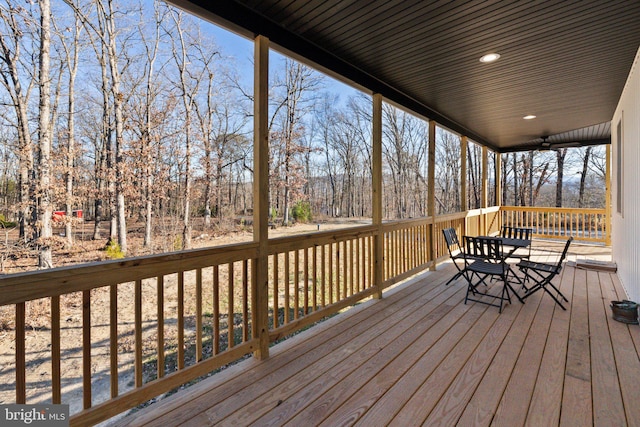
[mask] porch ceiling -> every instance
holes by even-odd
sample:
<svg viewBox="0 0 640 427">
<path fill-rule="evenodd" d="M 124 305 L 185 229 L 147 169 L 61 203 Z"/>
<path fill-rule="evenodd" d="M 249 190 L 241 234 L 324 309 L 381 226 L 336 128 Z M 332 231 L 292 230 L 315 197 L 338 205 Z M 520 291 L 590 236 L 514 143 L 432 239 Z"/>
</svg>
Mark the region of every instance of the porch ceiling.
<svg viewBox="0 0 640 427">
<path fill-rule="evenodd" d="M 544 142 L 591 144 L 609 142 L 611 118 L 640 44 L 640 2 L 633 0 L 603 2 L 599 0 L 555 0 L 540 2 L 492 0 L 480 1 L 358 0 L 169 0 L 248 37 L 261 33 L 285 51 L 360 86 L 382 94 L 389 100 L 434 120 L 446 127 L 498 151 L 544 148 Z M 481 55 L 495 51 L 502 56 L 496 63 L 479 63 Z M 533 120 L 522 120 L 529 113 L 538 116 Z"/>
</svg>

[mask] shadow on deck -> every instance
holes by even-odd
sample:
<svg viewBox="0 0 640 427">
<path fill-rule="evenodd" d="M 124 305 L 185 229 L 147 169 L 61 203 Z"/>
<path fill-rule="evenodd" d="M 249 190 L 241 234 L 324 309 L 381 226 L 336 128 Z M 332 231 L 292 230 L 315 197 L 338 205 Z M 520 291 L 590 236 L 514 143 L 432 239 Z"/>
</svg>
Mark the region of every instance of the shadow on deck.
<svg viewBox="0 0 640 427">
<path fill-rule="evenodd" d="M 509 425 L 640 425 L 640 326 L 623 324 L 611 319 L 609 301 L 624 298 L 624 292 L 615 274 L 565 267 L 556 282 L 570 301 L 569 310 L 562 311 L 549 296 L 539 292 L 521 304 L 515 300 L 499 314 L 497 308 L 475 303 L 464 304 L 465 285 L 462 278 L 448 286 L 443 285 L 455 272 L 448 262 L 433 272 L 420 275 L 386 292 L 383 299 L 369 301 L 273 347 L 268 361 L 247 360 L 120 421 L 122 425 L 200 426 L 209 425 L 369 425 L 455 425 L 468 426 Z M 574 245 L 569 260 L 583 258 L 608 259 L 609 248 Z"/>
</svg>

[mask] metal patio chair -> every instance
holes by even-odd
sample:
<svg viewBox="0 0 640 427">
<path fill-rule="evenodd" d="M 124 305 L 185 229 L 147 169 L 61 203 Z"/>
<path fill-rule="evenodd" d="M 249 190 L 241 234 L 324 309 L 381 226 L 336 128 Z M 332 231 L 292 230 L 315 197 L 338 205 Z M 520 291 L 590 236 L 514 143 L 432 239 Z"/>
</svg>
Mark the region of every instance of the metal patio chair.
<svg viewBox="0 0 640 427">
<path fill-rule="evenodd" d="M 521 227 L 503 226 L 501 232 L 501 237 L 509 239 L 525 240 L 531 242 L 532 238 L 533 228 Z M 530 259 L 531 253 L 531 243 L 525 248 L 519 248 L 513 251 L 509 254 L 508 258 L 523 259 Z"/>
<path fill-rule="evenodd" d="M 556 263 L 537 262 L 529 260 L 522 260 L 516 266 L 525 274 L 525 280 L 534 282 L 533 286 L 526 288 L 526 292 L 523 296 L 525 299 L 537 291 L 542 290 L 549 294 L 562 309 L 566 310 L 559 298 L 567 302 L 569 301 L 551 281 L 560 273 L 570 245 L 574 237 L 570 237 L 566 243 L 563 251 Z M 556 296 L 552 291 L 552 290 L 558 295 Z"/>
<path fill-rule="evenodd" d="M 463 275 L 465 259 L 463 249 L 460 243 L 455 228 L 447 228 L 442 230 L 449 254 L 452 261 L 454 265 L 458 271 L 446 284 L 447 285 L 456 280 Z"/>
<path fill-rule="evenodd" d="M 510 268 L 506 261 L 502 244 L 502 239 L 497 237 L 477 237 L 463 236 L 464 243 L 465 265 L 463 272 L 468 284 L 465 302 L 473 301 L 498 307 L 500 313 L 505 301 L 511 302 L 511 292 L 520 302 L 525 303 L 512 287 L 509 281 Z M 499 278 L 502 283 L 502 288 L 499 295 L 494 293 L 482 292 L 477 288 L 481 284 L 488 286 L 487 279 Z M 496 298 L 500 303 L 493 302 Z M 491 297 L 493 300 L 486 299 Z"/>
</svg>

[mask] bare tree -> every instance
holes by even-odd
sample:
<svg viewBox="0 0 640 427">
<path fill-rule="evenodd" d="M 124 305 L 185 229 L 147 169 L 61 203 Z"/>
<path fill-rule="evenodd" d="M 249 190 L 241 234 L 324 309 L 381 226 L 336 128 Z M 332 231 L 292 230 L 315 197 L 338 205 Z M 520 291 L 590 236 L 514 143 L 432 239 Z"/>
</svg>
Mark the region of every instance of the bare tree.
<svg viewBox="0 0 640 427">
<path fill-rule="evenodd" d="M 566 148 L 556 150 L 557 172 L 556 190 L 555 205 L 557 207 L 562 207 L 563 195 L 563 181 L 565 165 L 565 160 L 567 153 L 567 148 Z"/>
<path fill-rule="evenodd" d="M 393 187 L 389 191 L 390 202 L 387 215 L 394 211 L 393 217 L 398 218 L 416 217 L 426 215 L 425 203 L 426 197 L 426 174 L 428 143 L 428 127 L 427 122 L 385 103 L 383 107 L 383 153 L 386 164 L 390 170 L 388 177 Z"/>
<path fill-rule="evenodd" d="M 481 196 L 482 186 L 481 182 L 482 176 L 482 169 L 481 148 L 476 144 L 470 142 L 467 146 L 467 157 L 468 165 L 467 169 L 468 189 L 468 195 L 464 195 L 468 198 L 468 205 L 470 209 L 480 208 L 481 204 Z"/>
<path fill-rule="evenodd" d="M 53 24 L 59 37 L 59 41 L 64 54 L 63 59 L 68 69 L 67 107 L 66 146 L 65 148 L 66 154 L 64 161 L 65 193 L 65 209 L 66 213 L 65 230 L 65 235 L 68 243 L 73 244 L 72 222 L 74 202 L 74 164 L 76 156 L 76 134 L 75 123 L 76 109 L 75 90 L 79 61 L 79 55 L 81 47 L 80 41 L 83 28 L 82 24 L 78 16 L 74 14 L 74 25 L 63 29 L 57 28 L 54 20 Z M 72 32 L 72 42 L 68 43 L 66 35 L 67 32 Z"/>
<path fill-rule="evenodd" d="M 589 146 L 584 149 L 582 159 L 583 160 L 582 165 L 582 169 L 580 175 L 579 195 L 578 200 L 578 207 L 581 208 L 584 206 L 585 192 L 585 187 L 587 176 L 589 170 L 589 166 L 591 154 L 593 147 Z"/>
<path fill-rule="evenodd" d="M 39 0 L 38 4 L 40 8 L 40 41 L 39 64 L 39 120 L 38 129 L 39 149 L 38 164 L 39 186 L 38 216 L 39 228 L 39 268 L 53 268 L 51 242 L 52 233 L 51 178 L 51 147 L 53 130 L 51 120 L 51 112 L 50 61 L 51 25 L 51 12 L 49 0 Z"/>
<path fill-rule="evenodd" d="M 35 185 L 36 179 L 34 167 L 33 145 L 29 123 L 28 111 L 31 91 L 35 83 L 35 79 L 31 71 L 37 68 L 35 63 L 29 61 L 34 53 L 26 51 L 29 45 L 28 39 L 31 34 L 32 22 L 27 10 L 17 3 L 9 2 L 0 8 L 0 17 L 3 29 L 0 39 L 0 60 L 2 64 L 2 71 L 0 75 L 1 82 L 9 94 L 15 114 L 18 142 L 19 183 L 20 207 L 18 219 L 20 237 L 26 242 L 26 225 L 32 220 L 33 202 L 35 195 Z M 28 85 L 23 87 L 22 80 L 24 76 L 28 77 Z"/>
<path fill-rule="evenodd" d="M 297 197 L 303 187 L 305 182 L 302 163 L 298 156 L 307 150 L 300 142 L 302 130 L 302 118 L 306 113 L 311 111 L 311 96 L 321 83 L 321 77 L 310 68 L 290 59 L 284 59 L 284 79 L 276 84 L 279 94 L 275 98 L 274 113 L 271 122 L 270 133 L 274 156 L 271 171 L 278 189 L 282 190 L 282 201 L 283 225 L 289 224 L 289 208 L 292 198 Z M 273 127 L 277 122 L 277 129 Z"/>
<path fill-rule="evenodd" d="M 190 53 L 201 41 L 199 35 L 193 36 L 187 32 L 185 26 L 184 15 L 182 11 L 172 10 L 170 14 L 174 24 L 172 30 L 175 36 L 171 38 L 172 57 L 178 70 L 178 79 L 177 86 L 180 91 L 180 99 L 182 100 L 184 117 L 184 176 L 182 216 L 183 221 L 182 248 L 187 249 L 191 248 L 191 232 L 192 228 L 191 219 L 192 175 L 192 153 L 193 149 L 192 132 L 192 115 L 200 85 L 208 72 L 203 68 L 192 70 L 190 64 L 191 60 Z M 205 57 L 199 58 L 203 63 L 210 64 L 217 52 L 211 52 L 199 51 L 205 53 Z"/>
<path fill-rule="evenodd" d="M 145 228 L 143 246 L 147 248 L 152 246 L 153 195 L 154 165 L 153 159 L 154 153 L 152 145 L 154 118 L 154 101 L 157 94 L 154 81 L 156 77 L 155 72 L 155 65 L 158 54 L 161 36 L 160 31 L 165 15 L 165 11 L 160 9 L 158 2 L 154 2 L 153 36 L 149 41 L 146 34 L 148 29 L 143 26 L 139 26 L 139 33 L 143 41 L 146 59 L 143 75 L 145 76 L 143 109 L 143 124 L 140 137 L 142 158 L 146 160 L 140 168 L 143 172 L 144 211 L 145 223 Z M 141 5 L 140 10 L 141 17 L 144 12 Z"/>
<path fill-rule="evenodd" d="M 122 252 L 127 253 L 127 237 L 125 191 L 126 183 L 124 155 L 125 150 L 124 141 L 125 118 L 124 114 L 125 96 L 121 89 L 122 73 L 127 64 L 121 64 L 117 39 L 116 15 L 119 9 L 113 0 L 94 1 L 97 24 L 93 22 L 86 13 L 70 0 L 64 0 L 74 11 L 83 24 L 97 36 L 101 44 L 101 48 L 96 50 L 98 59 L 102 68 L 105 120 L 107 121 L 108 105 L 109 101 L 113 107 L 114 148 L 112 162 L 109 161 L 109 150 L 110 144 L 107 144 L 107 167 L 113 167 L 115 177 L 109 177 L 110 184 L 115 182 L 115 212 L 111 212 L 116 215 L 116 230 L 118 243 Z M 102 125 L 108 130 L 110 141 L 111 133 L 111 126 Z"/>
<path fill-rule="evenodd" d="M 436 184 L 439 191 L 436 200 L 438 203 L 440 213 L 447 213 L 458 212 L 460 208 L 460 173 L 461 167 L 460 163 L 461 155 L 461 151 L 460 138 L 449 132 L 438 129 L 438 138 L 436 146 Z"/>
</svg>

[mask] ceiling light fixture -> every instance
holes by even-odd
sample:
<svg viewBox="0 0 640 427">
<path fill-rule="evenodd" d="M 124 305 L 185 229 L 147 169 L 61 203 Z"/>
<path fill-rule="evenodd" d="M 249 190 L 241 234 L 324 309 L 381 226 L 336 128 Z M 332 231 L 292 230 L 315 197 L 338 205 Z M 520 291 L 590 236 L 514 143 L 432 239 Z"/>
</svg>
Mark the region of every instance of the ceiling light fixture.
<svg viewBox="0 0 640 427">
<path fill-rule="evenodd" d="M 487 63 L 493 62 L 499 59 L 500 58 L 500 54 L 496 53 L 490 53 L 485 55 L 480 58 L 480 62 Z"/>
<path fill-rule="evenodd" d="M 527 115 L 522 118 L 525 120 L 531 120 L 536 118 L 538 116 L 534 115 Z"/>
</svg>

